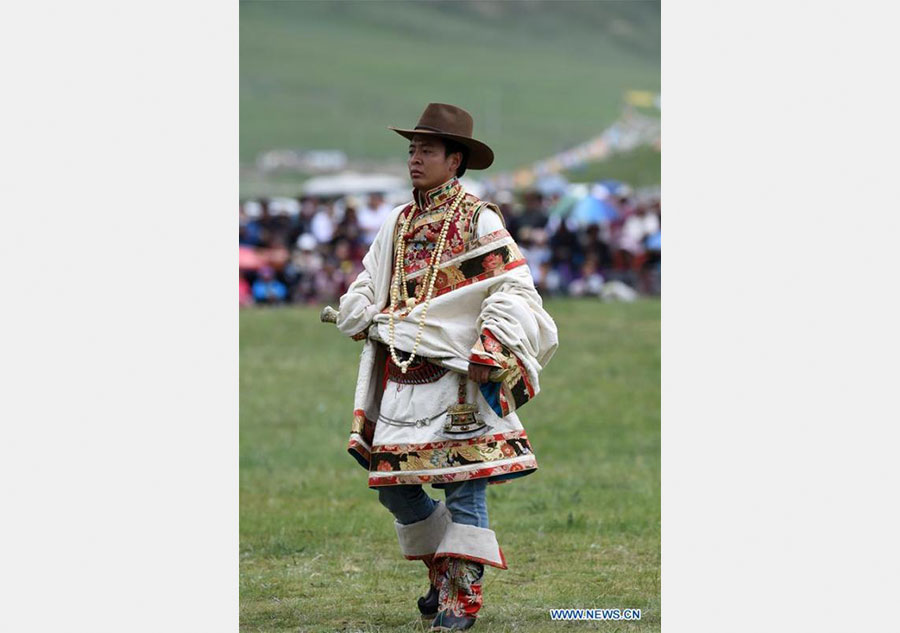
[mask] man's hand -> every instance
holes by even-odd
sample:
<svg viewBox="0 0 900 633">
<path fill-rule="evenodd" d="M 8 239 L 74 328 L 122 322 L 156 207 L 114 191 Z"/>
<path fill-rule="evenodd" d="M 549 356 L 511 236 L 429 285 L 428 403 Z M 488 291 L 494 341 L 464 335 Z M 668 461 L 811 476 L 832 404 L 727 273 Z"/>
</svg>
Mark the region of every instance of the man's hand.
<svg viewBox="0 0 900 633">
<path fill-rule="evenodd" d="M 492 367 L 470 362 L 468 366 L 468 378 L 473 381 L 479 384 L 489 382 L 489 378 Z"/>
</svg>

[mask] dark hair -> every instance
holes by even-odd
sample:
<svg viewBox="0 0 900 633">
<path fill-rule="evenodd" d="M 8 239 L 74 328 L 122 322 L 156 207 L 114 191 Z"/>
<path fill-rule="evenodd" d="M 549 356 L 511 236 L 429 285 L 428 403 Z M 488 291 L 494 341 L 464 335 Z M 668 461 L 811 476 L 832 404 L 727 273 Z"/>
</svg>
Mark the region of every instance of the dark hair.
<svg viewBox="0 0 900 633">
<path fill-rule="evenodd" d="M 441 137 L 445 150 L 445 156 L 458 152 L 462 154 L 462 159 L 456 173 L 456 177 L 462 177 L 466 170 L 469 157 L 469 148 L 462 144 L 453 140 Z"/>
</svg>

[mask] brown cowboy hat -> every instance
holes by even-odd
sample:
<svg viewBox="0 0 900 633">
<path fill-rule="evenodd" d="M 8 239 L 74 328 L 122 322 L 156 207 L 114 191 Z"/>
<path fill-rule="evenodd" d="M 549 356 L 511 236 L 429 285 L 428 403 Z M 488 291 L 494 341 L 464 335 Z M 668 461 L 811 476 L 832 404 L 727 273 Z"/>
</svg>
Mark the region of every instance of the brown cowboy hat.
<svg viewBox="0 0 900 633">
<path fill-rule="evenodd" d="M 414 129 L 402 129 L 394 127 L 388 128 L 410 140 L 416 134 L 437 136 L 453 140 L 465 146 L 470 150 L 467 168 L 476 170 L 488 168 L 492 164 L 494 157 L 493 152 L 488 145 L 472 138 L 473 124 L 473 118 L 467 111 L 459 107 L 447 104 L 437 103 L 430 103 L 425 109 Z"/>
</svg>

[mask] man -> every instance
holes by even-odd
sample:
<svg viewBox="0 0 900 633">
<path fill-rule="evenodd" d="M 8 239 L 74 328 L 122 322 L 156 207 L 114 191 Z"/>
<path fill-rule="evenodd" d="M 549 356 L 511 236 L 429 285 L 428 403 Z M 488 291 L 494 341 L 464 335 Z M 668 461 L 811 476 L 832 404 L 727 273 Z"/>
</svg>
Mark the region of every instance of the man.
<svg viewBox="0 0 900 633">
<path fill-rule="evenodd" d="M 423 560 L 428 569 L 430 591 L 417 603 L 422 615 L 432 619 L 431 630 L 463 630 L 471 627 L 482 604 L 481 587 L 485 564 L 506 570 L 506 561 L 488 522 L 485 492 L 487 483 L 499 483 L 534 472 L 538 463 L 515 411 L 539 393 L 538 375 L 558 347 L 556 325 L 543 308 L 524 258 L 504 226 L 498 208 L 464 191 L 458 179 L 467 169 L 485 169 L 494 161 L 491 148 L 472 137 L 473 121 L 468 112 L 454 105 L 429 103 L 414 129 L 389 128 L 410 140 L 408 166 L 414 189 L 412 202 L 393 209 L 379 231 L 363 261 L 364 269 L 341 299 L 336 325 L 343 333 L 366 342 L 361 357 L 349 451 L 369 472 L 369 486 L 379 490 L 379 501 L 393 513 L 400 547 L 405 558 Z M 434 500 L 421 487 L 426 483 L 445 490 L 445 502 Z"/>
</svg>

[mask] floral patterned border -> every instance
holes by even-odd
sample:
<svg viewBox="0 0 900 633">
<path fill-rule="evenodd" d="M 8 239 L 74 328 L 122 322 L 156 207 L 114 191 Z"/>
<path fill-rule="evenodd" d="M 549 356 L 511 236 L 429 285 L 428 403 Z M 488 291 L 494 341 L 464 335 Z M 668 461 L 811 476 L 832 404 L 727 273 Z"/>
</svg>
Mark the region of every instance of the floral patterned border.
<svg viewBox="0 0 900 633">
<path fill-rule="evenodd" d="M 483 478 L 495 477 L 506 474 L 518 472 L 524 474 L 537 470 L 538 466 L 534 456 L 529 456 L 528 458 L 518 462 L 499 465 L 488 465 L 476 470 L 427 475 L 401 474 L 380 475 L 370 474 L 368 481 L 368 487 L 375 487 L 393 485 L 448 483 Z M 505 483 L 509 480 L 489 481 L 489 484 L 500 484 Z"/>
<path fill-rule="evenodd" d="M 434 296 L 440 296 L 452 291 L 486 279 L 500 275 L 516 267 L 527 264 L 518 248 L 513 242 L 456 264 L 439 268 L 434 285 Z M 407 281 L 407 292 L 410 297 L 415 296 L 421 291 L 420 285 L 424 280 L 424 275 Z"/>
<path fill-rule="evenodd" d="M 499 472 L 515 472 L 517 463 L 534 461 L 533 452 L 524 429 L 463 440 L 442 441 L 417 444 L 377 445 L 372 447 L 369 468 L 370 472 L 403 474 L 407 473 L 418 478 L 425 477 L 430 481 L 454 481 L 487 476 L 482 474 L 473 477 L 472 472 L 480 472 L 484 469 L 470 468 L 474 465 L 482 465 L 486 468 L 497 468 Z M 460 470 L 447 473 L 438 472 L 422 474 L 422 471 L 439 471 L 456 468 Z"/>
<path fill-rule="evenodd" d="M 486 327 L 482 332 L 471 353 L 470 361 L 495 367 L 506 370 L 502 382 L 496 383 L 487 383 L 480 385 L 480 389 L 486 400 L 498 416 L 503 417 L 521 407 L 534 398 L 535 392 L 526 370 L 520 359 L 506 346 L 496 339 Z"/>
</svg>

